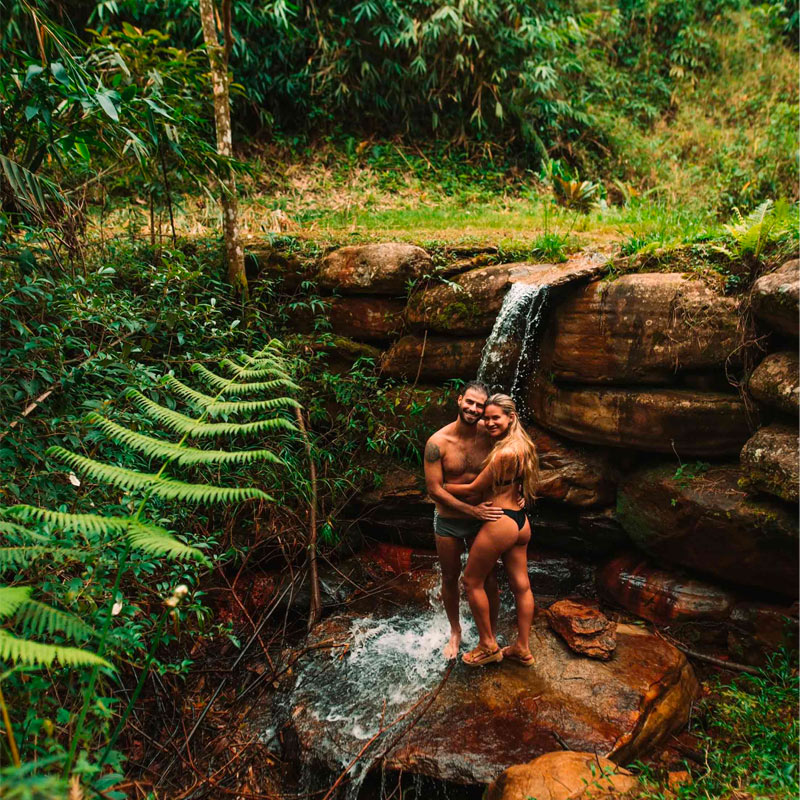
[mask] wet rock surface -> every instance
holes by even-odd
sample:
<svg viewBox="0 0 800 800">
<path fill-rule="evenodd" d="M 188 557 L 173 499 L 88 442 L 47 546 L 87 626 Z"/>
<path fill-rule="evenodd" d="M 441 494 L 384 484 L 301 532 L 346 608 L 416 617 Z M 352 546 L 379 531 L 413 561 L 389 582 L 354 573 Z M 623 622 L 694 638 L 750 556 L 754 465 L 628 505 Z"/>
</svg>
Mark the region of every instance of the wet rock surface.
<svg viewBox="0 0 800 800">
<path fill-rule="evenodd" d="M 453 279 L 452 283 L 435 286 L 412 296 L 408 308 L 408 322 L 414 328 L 440 334 L 474 336 L 487 333 L 491 330 L 506 293 L 512 284 L 543 285 L 558 288 L 574 282 L 584 281 L 600 275 L 604 269 L 603 259 L 582 255 L 562 264 L 535 264 L 523 263 L 499 264 L 464 272 Z"/>
<path fill-rule="evenodd" d="M 588 509 L 571 508 L 544 499 L 536 502 L 528 514 L 532 530 L 532 545 L 591 559 L 609 555 L 630 544 L 630 540 L 617 519 L 614 508 Z"/>
<path fill-rule="evenodd" d="M 794 598 L 798 594 L 797 515 L 781 503 L 754 497 L 740 487 L 742 472 L 738 466 L 716 466 L 693 473 L 689 468 L 677 477 L 674 465 L 663 465 L 635 471 L 626 477 L 619 486 L 617 515 L 626 532 L 640 549 L 667 562 L 684 566 L 731 583 L 760 589 Z"/>
<path fill-rule="evenodd" d="M 395 577 L 385 605 L 374 594 L 365 599 L 371 615 L 359 617 L 360 609 L 326 620 L 314 633 L 315 641 L 323 644 L 300 671 L 288 704 L 289 739 L 304 757 L 321 763 L 338 772 L 362 750 L 375 765 L 464 784 L 486 784 L 508 767 L 566 747 L 606 755 L 622 763 L 635 758 L 685 724 L 698 684 L 683 655 L 664 641 L 633 626 L 618 626 L 616 655 L 608 663 L 582 658 L 571 652 L 539 615 L 533 625 L 531 647 L 537 663 L 528 669 L 509 663 L 474 671 L 457 662 L 449 672 L 440 654 L 449 630 L 435 594 L 437 579 L 432 570 L 420 569 Z M 504 614 L 500 632 L 508 638 L 514 621 Z M 475 631 L 465 627 L 465 647 L 475 646 Z M 381 727 L 388 729 L 368 745 Z"/>
<path fill-rule="evenodd" d="M 760 278 L 754 283 L 751 298 L 753 312 L 759 320 L 769 328 L 778 332 L 794 336 L 798 336 L 798 317 L 800 293 L 800 277 L 798 273 L 800 266 L 800 260 L 795 259 L 786 263 L 775 271 Z"/>
<path fill-rule="evenodd" d="M 616 646 L 616 623 L 608 619 L 599 609 L 569 600 L 562 600 L 553 604 L 546 610 L 545 615 L 551 627 L 566 642 L 570 649 L 579 654 L 606 661 L 612 657 Z"/>
<path fill-rule="evenodd" d="M 639 782 L 631 773 L 608 759 L 586 752 L 554 752 L 541 756 L 527 764 L 516 765 L 504 771 L 487 789 L 486 800 L 575 800 L 579 798 L 620 796 L 633 791 L 639 786 Z"/>
<path fill-rule="evenodd" d="M 760 429 L 748 440 L 742 450 L 740 459 L 745 478 L 745 485 L 778 497 L 790 503 L 797 504 L 799 498 L 798 485 L 800 478 L 800 465 L 798 461 L 798 446 L 800 442 L 797 429 L 782 425 L 774 424 Z"/>
<path fill-rule="evenodd" d="M 409 380 L 421 379 L 425 381 L 447 381 L 455 378 L 474 379 L 480 363 L 484 342 L 482 338 L 457 339 L 441 337 L 422 337 L 411 335 L 400 339 L 385 353 L 381 363 L 382 373 L 388 377 L 393 377 Z"/>
<path fill-rule="evenodd" d="M 796 418 L 800 409 L 800 385 L 798 356 L 796 352 L 786 352 L 768 354 L 753 372 L 748 383 L 749 393 L 760 403 L 781 412 L 792 415 Z"/>
<path fill-rule="evenodd" d="M 433 271 L 432 259 L 423 249 L 413 245 L 401 243 L 385 243 L 343 247 L 327 255 L 320 268 L 318 279 L 322 288 L 350 293 L 405 295 L 409 282 Z"/>
<path fill-rule="evenodd" d="M 556 433 L 582 443 L 614 446 L 653 452 L 672 453 L 688 456 L 720 456 L 738 454 L 748 435 L 745 407 L 739 397 L 731 394 L 693 391 L 684 389 L 649 389 L 560 386 L 549 381 L 541 374 L 527 387 L 525 401 L 537 423 Z"/>
<path fill-rule="evenodd" d="M 737 346 L 738 300 L 718 294 L 702 281 L 688 279 L 680 274 L 645 273 L 625 275 L 611 282 L 595 282 L 574 291 L 554 309 L 542 349 L 542 359 L 557 380 L 602 384 L 673 383 L 678 371 L 719 369 Z"/>
<path fill-rule="evenodd" d="M 658 567 L 637 553 L 630 553 L 615 557 L 597 570 L 597 586 L 602 595 L 637 616 L 662 625 L 693 621 L 719 621 L 729 618 L 736 601 L 735 595 L 715 585 L 690 577 L 679 570 L 668 570 Z"/>
</svg>

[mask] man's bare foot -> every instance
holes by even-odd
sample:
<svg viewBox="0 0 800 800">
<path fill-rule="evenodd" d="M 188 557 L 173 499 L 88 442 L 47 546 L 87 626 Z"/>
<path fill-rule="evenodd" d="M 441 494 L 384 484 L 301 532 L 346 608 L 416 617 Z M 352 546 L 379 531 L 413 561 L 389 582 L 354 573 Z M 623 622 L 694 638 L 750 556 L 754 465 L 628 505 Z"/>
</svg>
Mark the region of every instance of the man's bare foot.
<svg viewBox="0 0 800 800">
<path fill-rule="evenodd" d="M 444 658 L 447 660 L 455 659 L 458 655 L 461 641 L 461 631 L 452 632 L 449 640 L 443 651 Z"/>
</svg>

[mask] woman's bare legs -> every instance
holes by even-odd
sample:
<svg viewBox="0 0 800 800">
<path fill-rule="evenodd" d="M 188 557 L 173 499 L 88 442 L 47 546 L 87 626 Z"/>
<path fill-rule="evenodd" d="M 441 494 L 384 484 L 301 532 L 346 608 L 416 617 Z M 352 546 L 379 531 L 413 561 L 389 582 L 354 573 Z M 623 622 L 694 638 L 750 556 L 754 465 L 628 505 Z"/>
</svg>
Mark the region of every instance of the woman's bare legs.
<svg viewBox="0 0 800 800">
<path fill-rule="evenodd" d="M 511 590 L 514 595 L 516 608 L 518 633 L 516 642 L 507 649 L 514 653 L 523 656 L 530 654 L 529 643 L 529 636 L 534 614 L 534 599 L 531 591 L 527 563 L 527 546 L 530 539 L 530 527 L 527 522 L 521 533 L 517 544 L 504 553 L 502 557 Z"/>
<path fill-rule="evenodd" d="M 497 644 L 492 626 L 490 603 L 487 596 L 485 585 L 487 578 L 494 568 L 498 559 L 503 553 L 514 545 L 518 537 L 517 524 L 511 519 L 505 516 L 500 519 L 483 525 L 470 549 L 468 559 L 463 578 L 471 611 L 475 620 L 479 636 L 479 647 L 493 651 L 497 649 Z"/>
</svg>

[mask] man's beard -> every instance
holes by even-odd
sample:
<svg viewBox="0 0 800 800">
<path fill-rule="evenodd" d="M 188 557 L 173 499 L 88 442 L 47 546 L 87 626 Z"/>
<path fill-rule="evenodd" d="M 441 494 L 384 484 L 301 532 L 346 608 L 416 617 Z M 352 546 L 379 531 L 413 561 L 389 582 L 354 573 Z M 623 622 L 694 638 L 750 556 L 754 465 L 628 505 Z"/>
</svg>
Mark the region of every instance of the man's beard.
<svg viewBox="0 0 800 800">
<path fill-rule="evenodd" d="M 459 409 L 459 417 L 461 421 L 468 425 L 476 425 L 480 421 L 481 417 L 480 415 L 475 415 L 467 416 L 463 410 Z"/>
</svg>

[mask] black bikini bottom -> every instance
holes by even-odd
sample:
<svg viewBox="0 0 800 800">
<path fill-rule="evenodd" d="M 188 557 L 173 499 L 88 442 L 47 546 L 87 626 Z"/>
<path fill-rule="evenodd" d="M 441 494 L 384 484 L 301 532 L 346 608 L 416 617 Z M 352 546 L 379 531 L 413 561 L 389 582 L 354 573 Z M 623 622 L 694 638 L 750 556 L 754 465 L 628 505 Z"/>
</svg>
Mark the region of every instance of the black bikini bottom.
<svg viewBox="0 0 800 800">
<path fill-rule="evenodd" d="M 527 519 L 525 510 L 523 509 L 518 510 L 502 509 L 503 513 L 512 519 L 516 522 L 519 530 L 523 528 Z"/>
</svg>

